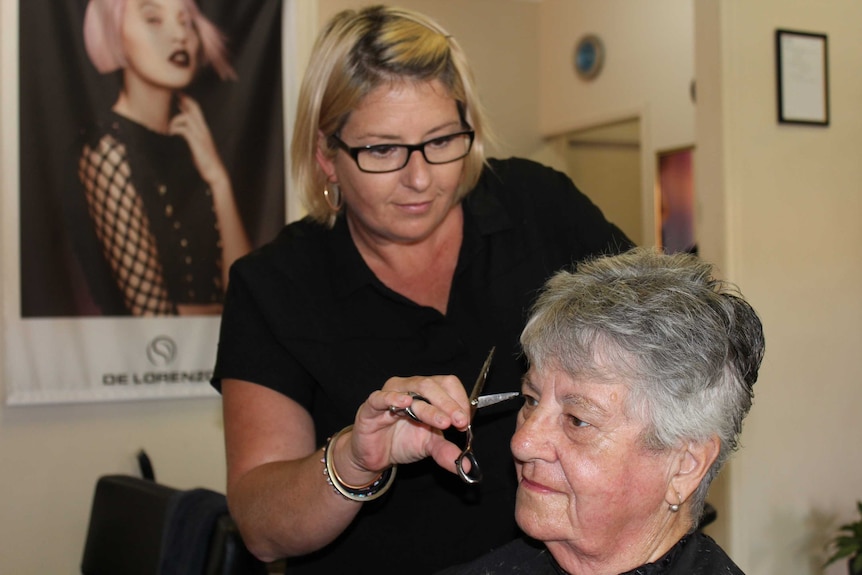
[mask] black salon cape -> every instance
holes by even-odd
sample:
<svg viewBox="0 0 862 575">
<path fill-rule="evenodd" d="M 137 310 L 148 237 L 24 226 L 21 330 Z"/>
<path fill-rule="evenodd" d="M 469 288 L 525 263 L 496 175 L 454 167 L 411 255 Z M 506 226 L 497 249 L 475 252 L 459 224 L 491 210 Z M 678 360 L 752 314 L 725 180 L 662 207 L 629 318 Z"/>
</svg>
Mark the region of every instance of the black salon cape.
<svg viewBox="0 0 862 575">
<path fill-rule="evenodd" d="M 384 286 L 366 265 L 352 241 L 343 216 L 331 230 L 307 219 L 286 226 L 272 243 L 239 260 L 232 268 L 225 304 L 213 384 L 218 390 L 221 379 L 232 378 L 262 384 L 293 398 L 312 414 L 318 443 L 353 421 L 359 405 L 392 376 L 454 374 L 471 388 L 492 345 L 497 349 L 484 392 L 518 391 L 524 368 L 517 343 L 530 305 L 540 287 L 553 272 L 591 256 L 628 249 L 630 242 L 564 174 L 525 160 L 492 160 L 475 189 L 464 200 L 464 234 L 445 317 L 433 308 L 420 306 Z M 430 460 L 399 467 L 392 491 L 376 501 L 366 503 L 355 521 L 333 544 L 309 556 L 288 560 L 288 573 L 427 573 L 474 558 L 513 539 L 518 534 L 513 515 L 516 483 L 509 445 L 518 406 L 511 402 L 482 410 L 474 421 L 474 450 L 486 478 L 480 485 L 468 485 Z M 455 433 L 450 438 L 461 446 L 463 434 Z"/>
<path fill-rule="evenodd" d="M 744 575 L 713 539 L 699 531 L 683 538 L 661 558 L 655 562 L 643 565 L 619 575 Z M 446 569 L 436 575 L 561 575 L 565 574 L 542 543 L 527 539 L 518 539 L 471 563 Z"/>
</svg>

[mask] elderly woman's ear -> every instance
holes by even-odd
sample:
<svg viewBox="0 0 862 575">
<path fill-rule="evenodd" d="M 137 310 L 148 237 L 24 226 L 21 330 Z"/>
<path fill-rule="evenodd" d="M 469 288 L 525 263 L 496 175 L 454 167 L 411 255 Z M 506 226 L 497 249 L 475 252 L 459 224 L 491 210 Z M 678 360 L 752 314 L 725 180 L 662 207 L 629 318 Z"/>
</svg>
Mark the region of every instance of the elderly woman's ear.
<svg viewBox="0 0 862 575">
<path fill-rule="evenodd" d="M 680 505 L 696 490 L 718 456 L 720 448 L 720 440 L 716 435 L 702 442 L 691 442 L 681 450 L 676 460 L 676 467 L 671 478 L 665 498 L 669 506 Z"/>
</svg>

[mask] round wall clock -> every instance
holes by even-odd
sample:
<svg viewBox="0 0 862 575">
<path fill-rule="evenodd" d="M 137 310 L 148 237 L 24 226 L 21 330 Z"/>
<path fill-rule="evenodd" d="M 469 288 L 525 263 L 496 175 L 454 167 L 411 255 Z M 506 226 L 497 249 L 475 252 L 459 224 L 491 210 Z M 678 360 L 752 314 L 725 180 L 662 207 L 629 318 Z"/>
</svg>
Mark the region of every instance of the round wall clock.
<svg viewBox="0 0 862 575">
<path fill-rule="evenodd" d="M 580 77 L 586 80 L 591 80 L 598 76 L 602 68 L 604 61 L 604 47 L 601 40 L 597 35 L 589 34 L 582 37 L 578 42 L 575 49 L 574 58 L 574 66 L 577 73 Z"/>
</svg>

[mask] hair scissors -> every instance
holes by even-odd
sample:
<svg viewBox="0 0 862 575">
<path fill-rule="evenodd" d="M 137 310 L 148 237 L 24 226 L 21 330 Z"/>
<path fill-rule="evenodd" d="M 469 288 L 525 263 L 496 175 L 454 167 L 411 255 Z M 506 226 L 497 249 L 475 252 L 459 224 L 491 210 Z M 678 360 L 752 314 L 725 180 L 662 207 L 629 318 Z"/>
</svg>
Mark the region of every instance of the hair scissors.
<svg viewBox="0 0 862 575">
<path fill-rule="evenodd" d="M 484 386 L 496 348 L 492 347 L 485 361 L 469 398 L 470 404 L 470 422 L 466 430 L 466 445 L 455 462 L 459 475 L 464 482 L 471 484 L 479 483 L 482 479 L 482 474 L 472 448 L 473 434 L 471 424 L 477 410 L 522 396 L 520 392 L 508 392 L 485 395 L 480 395 Z M 404 408 L 389 407 L 390 412 L 400 416 L 405 415 L 418 422 L 422 423 L 412 409 L 412 405 Z M 415 392 L 407 392 L 416 401 L 420 401 L 431 404 L 428 399 Z M 463 463 L 465 459 L 469 461 L 470 467 L 469 472 L 465 470 Z"/>
<path fill-rule="evenodd" d="M 469 484 L 479 483 L 483 477 L 472 447 L 473 436 L 472 427 L 472 421 L 478 409 L 521 396 L 521 392 L 507 392 L 482 396 L 481 393 L 489 372 L 495 349 L 492 347 L 484 363 L 470 396 L 470 421 L 466 430 L 466 445 L 455 462 L 458 473 L 462 480 Z M 464 469 L 464 460 L 469 461 L 470 467 L 469 472 Z"/>
</svg>

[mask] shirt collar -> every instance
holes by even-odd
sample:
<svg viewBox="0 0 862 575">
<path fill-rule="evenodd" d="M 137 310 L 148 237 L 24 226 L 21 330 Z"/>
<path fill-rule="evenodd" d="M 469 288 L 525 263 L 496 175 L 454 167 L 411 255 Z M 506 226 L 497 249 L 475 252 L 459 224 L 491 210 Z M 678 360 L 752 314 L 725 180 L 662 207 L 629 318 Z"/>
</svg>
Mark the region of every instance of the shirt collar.
<svg viewBox="0 0 862 575">
<path fill-rule="evenodd" d="M 338 216 L 329 236 L 330 256 L 334 264 L 331 269 L 333 276 L 331 280 L 334 286 L 334 290 L 337 297 L 345 297 L 364 286 L 378 281 L 361 256 L 351 237 L 343 210 Z"/>
</svg>

